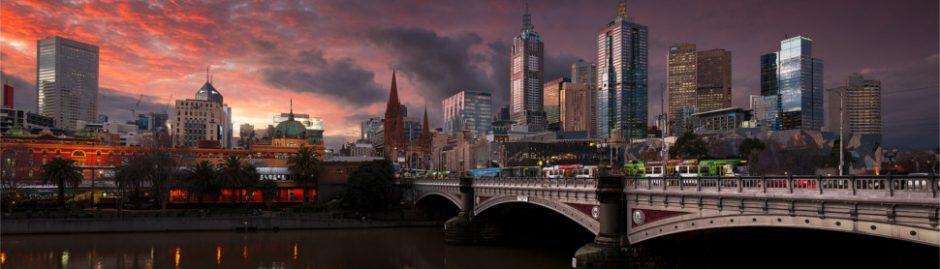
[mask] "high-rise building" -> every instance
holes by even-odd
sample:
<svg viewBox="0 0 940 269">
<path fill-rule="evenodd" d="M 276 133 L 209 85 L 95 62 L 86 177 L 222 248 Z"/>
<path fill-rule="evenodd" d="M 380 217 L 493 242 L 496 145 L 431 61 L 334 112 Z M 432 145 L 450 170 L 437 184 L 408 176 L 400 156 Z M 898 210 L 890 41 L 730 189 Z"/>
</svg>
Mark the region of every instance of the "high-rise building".
<svg viewBox="0 0 940 269">
<path fill-rule="evenodd" d="M 499 113 L 496 118 L 496 120 L 505 121 L 510 121 L 510 109 L 508 105 L 501 107 Z"/>
<path fill-rule="evenodd" d="M 592 105 L 589 84 L 573 82 L 566 82 L 562 84 L 560 92 L 560 130 L 566 132 L 583 132 L 589 135 L 591 132 L 591 111 L 590 106 Z"/>
<path fill-rule="evenodd" d="M 597 81 L 597 67 L 595 63 L 586 61 L 579 59 L 577 63 L 572 64 L 571 79 L 573 83 L 585 84 L 587 88 L 589 96 L 589 110 L 590 120 L 588 132 L 588 137 L 595 137 L 595 132 L 597 129 L 597 109 L 596 105 L 597 95 L 597 89 L 596 85 Z"/>
<path fill-rule="evenodd" d="M 14 105 L 14 87 L 8 84 L 7 78 L 2 78 L 2 94 L 0 94 L 0 104 L 2 104 L 2 108 L 7 108 L 12 109 Z"/>
<path fill-rule="evenodd" d="M 493 112 L 492 103 L 492 96 L 490 93 L 474 91 L 461 91 L 454 95 L 445 99 L 442 101 L 443 113 L 443 124 L 444 132 L 452 135 L 467 130 L 471 131 L 478 134 L 486 134 L 491 128 Z"/>
<path fill-rule="evenodd" d="M 543 106 L 545 111 L 547 127 L 548 129 L 557 131 L 561 129 L 560 123 L 561 121 L 561 92 L 565 85 L 566 84 L 570 85 L 571 81 L 570 79 L 563 77 L 545 83 L 543 90 Z"/>
<path fill-rule="evenodd" d="M 96 122 L 101 124 L 105 123 L 109 121 L 109 119 L 108 115 L 104 114 L 100 114 L 97 116 L 97 120 Z"/>
<path fill-rule="evenodd" d="M 669 109 L 667 116 L 670 127 L 665 131 L 667 135 L 680 135 L 691 129 L 691 115 L 697 112 L 695 108 L 696 104 L 697 74 L 697 53 L 695 44 L 682 43 L 674 45 L 669 48 L 667 63 L 667 73 L 668 105 Z"/>
<path fill-rule="evenodd" d="M 523 18 L 523 26 L 519 35 L 514 38 L 511 53 L 510 95 L 511 117 L 516 124 L 523 126 L 526 131 L 535 132 L 544 130 L 546 126 L 545 112 L 542 105 L 543 99 L 542 87 L 544 82 L 544 45 L 539 34 L 535 32 L 527 6 Z"/>
<path fill-rule="evenodd" d="M 691 119 L 692 114 L 731 107 L 731 53 L 722 49 L 716 49 L 705 51 L 697 51 L 695 44 L 685 43 L 673 45 L 669 49 L 667 65 L 668 98 L 669 110 L 667 114 L 670 128 L 665 130 L 667 135 L 678 135 L 691 130 L 693 123 Z"/>
<path fill-rule="evenodd" d="M 854 134 L 869 134 L 880 135 L 882 131 L 881 102 L 881 82 L 877 80 L 868 80 L 858 73 L 854 73 L 848 77 L 844 86 L 828 89 L 827 104 L 828 115 L 827 128 L 829 132 L 839 132 L 840 126 L 844 128 L 845 135 Z"/>
<path fill-rule="evenodd" d="M 780 51 L 763 55 L 761 59 L 761 92 L 769 106 L 768 116 L 761 125 L 773 130 L 804 129 L 819 130 L 823 124 L 823 61 L 812 57 L 812 39 L 800 36 L 782 40 Z"/>
<path fill-rule="evenodd" d="M 378 144 L 379 140 L 377 134 L 382 129 L 383 125 L 383 118 L 379 117 L 373 117 L 363 120 L 360 124 L 360 140 L 368 141 L 374 145 Z"/>
<path fill-rule="evenodd" d="M 703 112 L 716 110 L 730 108 L 732 104 L 732 99 L 731 52 L 723 49 L 711 49 L 713 50 L 697 51 L 697 57 L 696 106 L 698 112 Z"/>
<path fill-rule="evenodd" d="M 648 64 L 648 27 L 636 23 L 627 15 L 625 1 L 621 0 L 618 6 L 618 16 L 599 32 L 597 40 L 598 54 L 597 68 L 598 72 L 597 93 L 597 138 L 612 138 L 619 137 L 628 140 L 634 138 L 645 138 L 647 118 Z"/>
<path fill-rule="evenodd" d="M 55 36 L 37 41 L 37 97 L 39 114 L 54 118 L 56 127 L 69 130 L 75 130 L 75 121 L 82 120 L 89 122 L 96 121 L 97 111 L 99 64 L 99 48 L 95 46 Z"/>
<path fill-rule="evenodd" d="M 198 90 L 195 99 L 176 100 L 171 121 L 171 130 L 172 146 L 177 147 L 200 147 L 212 145 L 220 148 L 229 146 L 229 139 L 231 130 L 229 121 L 230 110 L 228 114 L 222 102 L 222 96 L 207 79 L 206 83 Z"/>
</svg>

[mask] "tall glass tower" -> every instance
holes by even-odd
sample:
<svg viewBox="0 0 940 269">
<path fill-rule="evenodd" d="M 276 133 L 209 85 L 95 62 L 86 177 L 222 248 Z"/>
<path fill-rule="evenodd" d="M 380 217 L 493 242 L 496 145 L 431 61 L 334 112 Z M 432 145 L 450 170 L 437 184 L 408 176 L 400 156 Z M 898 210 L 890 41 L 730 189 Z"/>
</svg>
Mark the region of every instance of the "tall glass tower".
<svg viewBox="0 0 940 269">
<path fill-rule="evenodd" d="M 37 41 L 37 97 L 39 113 L 44 116 L 52 117 L 55 121 L 54 126 L 62 129 L 75 130 L 77 120 L 83 120 L 87 122 L 95 122 L 97 117 L 98 78 L 99 74 L 99 49 L 95 46 L 55 36 Z"/>
<path fill-rule="evenodd" d="M 527 132 L 535 132 L 545 130 L 547 124 L 543 104 L 543 94 L 542 89 L 544 82 L 544 45 L 539 34 L 535 32 L 528 9 L 527 3 L 523 21 L 523 26 L 520 34 L 514 38 L 511 50 L 510 98 L 511 118 L 517 125 L 524 126 Z"/>
<path fill-rule="evenodd" d="M 621 0 L 618 7 L 618 16 L 603 29 L 598 35 L 598 55 L 597 68 L 598 72 L 597 93 L 597 138 L 614 138 L 618 136 L 626 140 L 634 138 L 644 138 L 646 134 L 647 113 L 648 71 L 648 32 L 647 27 L 636 23 L 626 15 L 626 3 Z"/>
<path fill-rule="evenodd" d="M 812 39 L 800 36 L 781 40 L 781 48 L 779 52 L 768 54 L 761 57 L 761 92 L 770 107 L 768 117 L 764 121 L 768 128 L 773 130 L 806 129 L 819 130 L 823 125 L 823 61 L 812 57 Z"/>
</svg>

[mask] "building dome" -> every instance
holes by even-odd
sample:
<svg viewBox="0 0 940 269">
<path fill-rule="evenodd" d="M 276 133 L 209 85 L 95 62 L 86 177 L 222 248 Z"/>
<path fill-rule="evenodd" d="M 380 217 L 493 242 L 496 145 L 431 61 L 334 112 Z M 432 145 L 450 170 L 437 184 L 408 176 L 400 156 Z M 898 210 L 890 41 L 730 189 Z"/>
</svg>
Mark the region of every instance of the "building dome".
<svg viewBox="0 0 940 269">
<path fill-rule="evenodd" d="M 27 137 L 31 136 L 31 133 L 25 129 L 20 125 L 15 125 L 15 126 L 7 130 L 3 135 L 9 137 Z"/>
<path fill-rule="evenodd" d="M 276 126 L 274 133 L 274 138 L 284 138 L 305 139 L 307 135 L 307 130 L 305 126 L 301 123 L 293 119 L 293 115 L 292 113 L 288 120 L 280 123 Z"/>
</svg>

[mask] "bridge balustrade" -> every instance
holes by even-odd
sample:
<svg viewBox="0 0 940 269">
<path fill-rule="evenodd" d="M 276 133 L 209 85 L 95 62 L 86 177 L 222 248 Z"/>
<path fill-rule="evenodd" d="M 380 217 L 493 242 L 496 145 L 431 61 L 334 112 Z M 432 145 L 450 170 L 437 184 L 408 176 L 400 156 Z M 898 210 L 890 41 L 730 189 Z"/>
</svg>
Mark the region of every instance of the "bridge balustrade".
<svg viewBox="0 0 940 269">
<path fill-rule="evenodd" d="M 936 198 L 940 187 L 940 183 L 936 176 L 791 176 L 736 177 L 631 177 L 627 178 L 626 190 L 657 190 L 675 192 L 736 193 L 762 193 L 766 194 L 808 196 L 828 195 L 857 196 L 875 198 L 879 197 L 916 198 Z"/>
</svg>

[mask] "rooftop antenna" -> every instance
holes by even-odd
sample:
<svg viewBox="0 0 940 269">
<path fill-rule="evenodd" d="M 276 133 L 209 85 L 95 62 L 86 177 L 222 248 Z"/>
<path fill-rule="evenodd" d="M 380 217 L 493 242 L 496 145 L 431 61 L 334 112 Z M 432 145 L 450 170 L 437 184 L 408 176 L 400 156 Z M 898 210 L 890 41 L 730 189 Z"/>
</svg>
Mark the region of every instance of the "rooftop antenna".
<svg viewBox="0 0 940 269">
<path fill-rule="evenodd" d="M 210 78 L 209 73 L 209 67 L 210 69 L 209 65 L 207 65 L 206 70 L 206 82 L 209 82 Z"/>
</svg>

